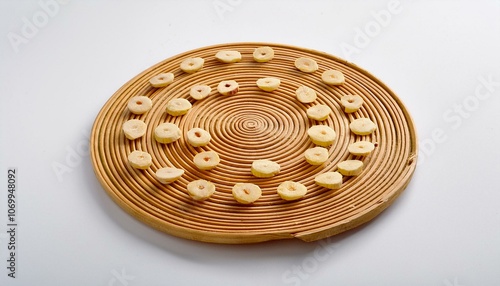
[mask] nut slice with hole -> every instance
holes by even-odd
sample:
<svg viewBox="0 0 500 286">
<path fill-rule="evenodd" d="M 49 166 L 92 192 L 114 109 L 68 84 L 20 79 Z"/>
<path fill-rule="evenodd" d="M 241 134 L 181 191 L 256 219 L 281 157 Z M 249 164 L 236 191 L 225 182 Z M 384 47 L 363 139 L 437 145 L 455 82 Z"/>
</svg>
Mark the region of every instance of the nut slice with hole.
<svg viewBox="0 0 500 286">
<path fill-rule="evenodd" d="M 192 105 L 187 99 L 183 98 L 174 98 L 176 99 L 171 99 L 167 104 L 166 111 L 169 115 L 176 116 L 178 116 L 186 114 L 192 107 Z"/>
<path fill-rule="evenodd" d="M 299 70 L 306 73 L 312 73 L 318 70 L 318 65 L 316 61 L 310 58 L 304 57 L 300 57 L 295 60 L 295 67 Z"/>
<path fill-rule="evenodd" d="M 251 168 L 251 172 L 255 177 L 262 178 L 268 178 L 272 177 L 280 172 L 280 165 L 276 162 L 266 159 L 260 159 L 252 162 Z"/>
<path fill-rule="evenodd" d="M 232 191 L 232 193 L 235 200 L 242 204 L 250 204 L 254 202 L 260 198 L 262 194 L 262 190 L 261 189 L 258 185 L 251 183 L 237 183 L 233 186 Z"/>
<path fill-rule="evenodd" d="M 258 79 L 256 83 L 258 87 L 262 90 L 269 92 L 271 92 L 279 88 L 279 87 L 281 83 L 280 79 L 272 77 L 265 77 L 267 78 L 262 78 Z"/>
<path fill-rule="evenodd" d="M 240 52 L 232 50 L 224 50 L 217 52 L 215 56 L 218 61 L 225 63 L 235 63 L 241 61 L 242 57 Z"/>
<path fill-rule="evenodd" d="M 304 185 L 298 182 L 290 181 L 285 181 L 278 186 L 277 191 L 278 195 L 283 199 L 288 201 L 297 200 L 303 197 L 307 194 L 307 187 Z"/>
<path fill-rule="evenodd" d="M 328 160 L 329 156 L 329 154 L 328 149 L 327 149 L 323 147 L 312 147 L 314 148 L 307 149 L 304 153 L 305 160 L 310 164 L 313 165 L 320 165 L 324 163 Z"/>
<path fill-rule="evenodd" d="M 336 138 L 336 133 L 331 127 L 324 125 L 314 125 L 309 128 L 307 132 L 312 142 L 316 145 L 324 147 L 327 147 L 333 144 Z"/>
<path fill-rule="evenodd" d="M 122 129 L 126 138 L 130 140 L 134 140 L 141 137 L 146 133 L 147 125 L 144 121 L 137 119 L 131 119 L 127 121 L 122 125 Z"/>
<path fill-rule="evenodd" d="M 368 141 L 359 141 L 353 143 L 348 146 L 348 151 L 352 154 L 356 156 L 366 156 L 368 155 L 374 150 L 375 146 L 374 144 Z"/>
<path fill-rule="evenodd" d="M 182 61 L 180 65 L 181 70 L 182 70 L 187 73 L 194 73 L 202 69 L 202 68 L 204 64 L 204 59 L 200 57 L 195 57 L 193 58 L 188 58 Z"/>
<path fill-rule="evenodd" d="M 181 131 L 179 127 L 175 124 L 166 122 L 168 123 L 163 123 L 157 126 L 154 131 L 154 135 L 155 139 L 157 142 L 166 144 L 174 142 L 180 138 L 181 136 Z"/>
<path fill-rule="evenodd" d="M 210 86 L 206 85 L 195 85 L 191 87 L 190 91 L 190 95 L 193 99 L 197 100 L 201 100 L 209 96 L 209 95 L 211 91 L 212 90 Z"/>
<path fill-rule="evenodd" d="M 323 72 L 322 77 L 321 76 L 323 82 L 329 85 L 341 85 L 345 82 L 345 78 L 342 72 L 341 71 L 330 69 L 332 70 L 325 70 L 327 71 Z"/>
<path fill-rule="evenodd" d="M 194 147 L 199 147 L 208 145 L 211 139 L 211 136 L 209 132 L 201 128 L 196 127 L 189 130 L 186 134 L 187 140 L 190 145 Z"/>
<path fill-rule="evenodd" d="M 318 121 L 325 121 L 332 112 L 332 110 L 328 105 L 320 104 L 316 104 L 316 105 L 309 107 L 306 111 L 307 116 L 311 119 Z"/>
<path fill-rule="evenodd" d="M 225 95 L 234 95 L 238 92 L 239 88 L 239 84 L 234 80 L 227 80 L 225 81 L 221 81 L 218 85 L 217 89 L 220 94 Z"/>
<path fill-rule="evenodd" d="M 265 46 L 256 48 L 255 49 L 253 53 L 253 57 L 256 62 L 267 62 L 273 59 L 274 55 L 274 51 L 271 47 Z"/>
<path fill-rule="evenodd" d="M 328 189 L 338 189 L 342 186 L 343 180 L 343 175 L 338 172 L 327 172 L 316 176 L 314 180 L 317 185 L 324 187 Z"/>
<path fill-rule="evenodd" d="M 134 168 L 139 169 L 147 169 L 151 166 L 152 162 L 152 157 L 149 153 L 137 150 L 135 150 L 128 155 L 128 161 L 130 165 Z"/>
<path fill-rule="evenodd" d="M 135 114 L 140 115 L 145 113 L 151 109 L 152 107 L 152 100 L 149 98 L 145 96 L 133 96 L 128 102 L 127 107 L 131 113 Z"/>
<path fill-rule="evenodd" d="M 359 118 L 352 121 L 349 126 L 351 131 L 355 134 L 358 135 L 368 135 L 372 133 L 376 130 L 376 124 L 373 122 L 368 118 Z"/>
<path fill-rule="evenodd" d="M 214 151 L 204 151 L 195 155 L 193 161 L 197 168 L 201 170 L 210 170 L 214 168 L 220 163 L 220 159 L 218 154 Z"/>
<path fill-rule="evenodd" d="M 172 73 L 161 73 L 151 78 L 149 81 L 152 87 L 163 87 L 167 86 L 173 82 L 174 78 L 174 74 Z"/>
<path fill-rule="evenodd" d="M 206 180 L 199 179 L 191 182 L 187 184 L 187 191 L 190 197 L 195 200 L 199 201 L 203 201 L 206 200 L 211 197 L 214 193 L 216 189 L 215 185 L 213 183 Z"/>
<path fill-rule="evenodd" d="M 347 113 L 352 113 L 357 111 L 362 106 L 364 102 L 361 96 L 357 95 L 345 95 L 341 97 L 341 103 L 344 107 L 344 111 Z"/>
</svg>

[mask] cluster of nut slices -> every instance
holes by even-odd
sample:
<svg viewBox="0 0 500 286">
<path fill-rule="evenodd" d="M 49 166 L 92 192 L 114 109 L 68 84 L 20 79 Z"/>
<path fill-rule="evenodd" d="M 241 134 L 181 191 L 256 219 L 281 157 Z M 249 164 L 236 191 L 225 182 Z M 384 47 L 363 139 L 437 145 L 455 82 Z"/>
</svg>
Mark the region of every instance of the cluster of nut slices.
<svg viewBox="0 0 500 286">
<path fill-rule="evenodd" d="M 321 165 L 327 161 L 329 157 L 328 147 L 334 143 L 336 138 L 336 132 L 330 127 L 326 125 L 313 125 L 307 131 L 309 138 L 316 147 L 310 148 L 304 152 L 305 161 L 312 165 Z M 359 160 L 346 160 L 337 164 L 337 171 L 333 172 L 325 172 L 315 177 L 315 183 L 320 186 L 330 189 L 337 189 L 341 187 L 343 182 L 343 176 L 357 176 L 362 172 L 364 165 L 363 161 Z M 376 125 L 368 118 L 359 118 L 352 121 L 349 126 L 351 131 L 357 135 L 368 135 L 376 130 Z M 361 96 L 349 94 L 341 97 L 340 101 L 345 113 L 353 113 L 360 109 L 364 102 Z M 322 121 L 326 120 L 332 111 L 327 105 L 317 104 L 308 108 L 306 111 L 308 118 L 318 121 Z M 368 141 L 358 141 L 348 145 L 348 151 L 355 156 L 367 156 L 374 150 L 375 145 Z M 340 85 L 344 83 L 345 79 L 342 73 L 336 70 L 327 70 L 322 75 L 323 82 L 330 85 Z M 314 90 L 305 86 L 301 86 L 296 92 L 298 100 L 304 103 L 310 103 L 314 102 L 316 98 L 316 94 Z M 317 70 L 317 64 L 313 59 L 305 58 L 298 58 L 295 63 L 296 67 L 303 72 L 313 72 Z"/>
<path fill-rule="evenodd" d="M 328 147 L 335 143 L 336 133 L 330 126 L 318 124 L 309 128 L 307 133 L 312 143 L 316 146 L 305 151 L 304 158 L 310 165 L 321 165 L 327 161 L 329 157 Z M 330 189 L 337 189 L 342 186 L 343 176 L 357 176 L 362 172 L 364 165 L 362 160 L 346 160 L 339 163 L 335 172 L 325 172 L 315 177 L 315 184 Z M 251 204 L 261 197 L 262 191 L 258 185 L 251 183 L 236 183 L 232 189 L 233 199 L 242 204 Z M 176 141 L 183 135 L 177 124 L 165 122 L 157 126 L 154 131 L 155 140 L 159 143 L 168 144 Z M 212 182 L 200 179 L 188 183 L 187 190 L 190 197 L 200 201 L 208 199 L 215 191 L 216 187 Z M 277 186 L 277 193 L 282 199 L 290 201 L 302 198 L 307 192 L 306 186 L 298 182 L 292 181 L 286 181 Z M 280 172 L 280 165 L 270 160 L 261 159 L 253 161 L 250 171 L 252 175 L 258 178 L 271 178 Z M 194 156 L 193 163 L 199 170 L 210 170 L 216 167 L 220 162 L 219 155 L 214 151 L 202 151 Z M 123 132 L 127 139 L 134 140 L 141 137 L 146 133 L 147 125 L 140 119 L 130 119 L 123 124 Z M 193 128 L 186 132 L 187 142 L 194 147 L 207 146 L 211 139 L 209 132 L 201 128 Z M 172 116 L 181 116 L 185 114 L 191 109 L 192 105 L 186 98 L 174 98 L 167 103 L 166 112 Z M 152 100 L 145 96 L 135 96 L 129 100 L 127 108 L 134 114 L 144 114 L 152 108 Z M 157 170 L 155 174 L 158 181 L 164 184 L 169 184 L 180 178 L 184 174 L 184 170 L 173 167 L 164 167 Z M 369 135 L 376 129 L 376 125 L 368 118 L 359 118 L 352 121 L 349 126 L 351 131 L 357 135 Z M 148 169 L 152 163 L 152 158 L 149 153 L 141 151 L 132 151 L 128 157 L 129 164 L 133 167 L 139 169 Z M 319 122 L 327 119 L 332 111 L 329 106 L 322 104 L 315 104 L 306 110 L 308 118 Z M 340 101 L 345 113 L 354 113 L 363 105 L 363 98 L 358 95 L 343 95 Z M 374 150 L 375 145 L 368 141 L 358 141 L 348 145 L 348 151 L 355 156 L 367 156 Z M 346 81 L 341 71 L 331 69 L 323 72 L 321 76 L 322 81 L 330 86 L 341 85 Z M 316 90 L 304 85 L 297 88 L 295 93 L 298 101 L 304 103 L 313 103 L 317 100 Z M 319 68 L 317 62 L 313 59 L 305 57 L 298 57 L 295 62 L 295 67 L 300 71 L 306 73 L 315 73 Z M 181 70 L 187 73 L 194 73 L 202 69 L 204 64 L 204 59 L 200 57 L 186 59 L 180 63 Z M 222 63 L 235 63 L 242 60 L 241 52 L 229 50 L 223 50 L 216 53 L 215 58 Z M 272 60 L 274 56 L 274 50 L 268 46 L 255 48 L 252 59 L 260 63 Z M 256 84 L 262 91 L 271 92 L 279 88 L 281 79 L 271 77 L 257 79 Z M 174 73 L 161 73 L 149 79 L 151 86 L 158 88 L 167 86 L 174 81 Z M 235 95 L 239 89 L 238 83 L 233 80 L 226 80 L 219 83 L 216 90 L 222 95 Z M 211 92 L 211 87 L 207 85 L 194 85 L 190 90 L 190 96 L 196 100 L 201 100 L 207 97 Z"/>
</svg>

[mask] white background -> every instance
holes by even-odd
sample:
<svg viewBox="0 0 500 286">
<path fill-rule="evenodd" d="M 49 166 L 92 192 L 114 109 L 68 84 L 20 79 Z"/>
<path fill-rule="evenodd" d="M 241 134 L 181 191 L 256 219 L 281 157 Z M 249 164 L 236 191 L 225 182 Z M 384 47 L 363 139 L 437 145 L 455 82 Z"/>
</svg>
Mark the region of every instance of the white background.
<svg viewBox="0 0 500 286">
<path fill-rule="evenodd" d="M 416 285 L 500 285 L 500 131 L 500 1 L 263 1 L 241 0 L 189 1 L 2 1 L 0 10 L 0 285 Z M 407 106 L 415 121 L 420 141 L 420 161 L 410 185 L 394 204 L 370 223 L 336 237 L 313 243 L 290 240 L 248 245 L 216 245 L 184 240 L 153 230 L 127 214 L 111 201 L 94 176 L 88 153 L 88 137 L 95 117 L 108 98 L 124 83 L 153 64 L 182 52 L 208 45 L 241 41 L 275 42 L 315 49 L 346 58 L 374 74 L 393 89 Z M 7 277 L 7 169 L 17 168 L 17 266 L 15 279 Z"/>
</svg>

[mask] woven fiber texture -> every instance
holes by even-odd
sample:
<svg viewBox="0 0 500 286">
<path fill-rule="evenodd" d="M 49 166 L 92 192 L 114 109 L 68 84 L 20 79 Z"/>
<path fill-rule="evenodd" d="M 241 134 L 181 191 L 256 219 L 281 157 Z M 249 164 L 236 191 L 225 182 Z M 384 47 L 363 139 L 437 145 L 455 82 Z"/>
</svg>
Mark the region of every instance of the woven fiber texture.
<svg viewBox="0 0 500 286">
<path fill-rule="evenodd" d="M 160 62 L 133 78 L 112 95 L 97 116 L 91 134 L 91 157 L 95 173 L 104 189 L 115 202 L 134 217 L 155 228 L 175 236 L 206 242 L 238 244 L 290 238 L 312 241 L 334 235 L 368 222 L 390 205 L 407 186 L 416 167 L 417 141 L 413 121 L 401 101 L 386 85 L 364 70 L 337 57 L 313 50 L 279 44 L 261 43 L 232 43 L 205 47 L 183 53 Z M 319 123 L 332 127 L 338 135 L 335 141 L 329 148 L 329 160 L 322 165 L 313 167 L 304 160 L 304 152 L 314 146 L 307 134 L 308 128 Z M 345 178 L 342 187 L 336 190 L 329 190 L 313 183 L 316 175 L 329 171 L 336 171 L 338 163 L 348 159 L 362 160 L 365 166 L 361 175 Z M 243 205 L 235 201 L 231 192 L 232 185 L 242 182 L 250 182 L 261 186 L 263 196 L 251 205 Z M 197 179 L 204 179 L 215 183 L 216 191 L 208 200 L 200 202 L 191 199 L 186 190 L 187 183 Z M 286 179 L 299 182 L 308 187 L 308 194 L 296 201 L 284 201 L 278 195 L 275 188 Z M 183 136 L 172 144 L 160 144 L 154 140 L 154 128 L 165 121 L 178 124 Z M 271 178 L 255 178 L 250 171 L 251 162 L 258 159 L 269 159 L 280 164 L 282 172 Z M 215 150 L 222 160 L 214 170 L 199 171 L 192 161 L 197 152 Z M 134 118 L 143 120 L 148 126 L 145 135 L 135 140 L 126 139 L 121 128 L 124 122 Z M 147 151 L 153 158 L 153 165 L 144 171 L 131 168 L 127 160 L 128 154 L 135 150 Z M 210 132 L 212 139 L 206 147 L 191 147 L 184 134 L 193 127 L 200 127 Z M 127 108 L 128 99 L 138 95 L 148 96 L 153 102 L 153 108 L 143 115 L 132 114 Z M 155 170 L 168 166 L 185 169 L 184 175 L 172 184 L 163 185 L 155 177 Z M 193 104 L 191 110 L 183 116 L 170 116 L 164 111 L 168 101 L 174 98 L 185 98 Z M 372 134 L 363 136 L 353 134 L 349 128 L 349 123 L 360 117 L 370 118 L 378 127 Z M 347 94 L 358 94 L 364 99 L 364 105 L 356 113 L 346 114 L 340 103 L 340 97 Z M 370 141 L 376 145 L 375 150 L 367 157 L 353 156 L 348 151 L 348 144 L 361 140 Z M 305 109 L 315 104 L 327 104 L 333 111 L 327 119 L 321 122 L 309 119 Z M 345 84 L 331 87 L 321 81 L 321 73 L 329 69 L 337 69 L 345 75 Z M 184 73 L 178 65 L 187 57 L 202 57 L 205 61 L 203 68 L 192 74 Z M 317 92 L 317 100 L 313 103 L 303 104 L 296 99 L 295 90 L 304 84 Z M 299 57 L 310 57 L 318 63 L 319 69 L 313 73 L 304 73 L 295 68 L 294 61 Z M 240 63 L 221 63 L 214 57 L 219 50 L 237 50 L 243 55 Z M 271 46 L 276 54 L 271 61 L 264 63 L 254 61 L 252 55 L 254 49 L 261 46 Z M 159 73 L 172 72 L 175 76 L 174 82 L 165 87 L 152 88 L 148 80 Z M 281 86 L 273 92 L 261 91 L 256 84 L 257 78 L 273 77 L 281 79 Z M 238 94 L 227 96 L 218 94 L 217 85 L 224 80 L 236 80 L 239 84 Z M 213 89 L 207 98 L 197 101 L 189 96 L 190 87 L 197 84 L 207 84 Z"/>
</svg>

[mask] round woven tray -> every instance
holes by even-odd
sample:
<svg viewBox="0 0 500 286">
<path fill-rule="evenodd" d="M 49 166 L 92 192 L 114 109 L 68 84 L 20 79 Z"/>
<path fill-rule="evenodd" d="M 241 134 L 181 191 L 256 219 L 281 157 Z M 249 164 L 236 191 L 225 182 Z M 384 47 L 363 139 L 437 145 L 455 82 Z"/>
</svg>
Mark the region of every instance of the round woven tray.
<svg viewBox="0 0 500 286">
<path fill-rule="evenodd" d="M 312 241 L 337 234 L 360 225 L 372 219 L 390 205 L 407 186 L 416 167 L 417 142 L 414 124 L 404 105 L 389 88 L 369 73 L 351 63 L 321 52 L 286 45 L 262 43 L 234 43 L 206 47 L 186 52 L 160 62 L 130 80 L 109 99 L 97 116 L 91 133 L 91 156 L 96 176 L 110 197 L 127 212 L 150 226 L 173 235 L 194 240 L 219 243 L 250 243 L 270 240 L 296 238 L 306 241 Z M 329 149 L 329 160 L 321 166 L 308 165 L 303 156 L 305 149 L 314 147 L 305 131 L 314 124 L 327 124 L 337 132 L 337 139 Z M 337 190 L 329 190 L 314 184 L 314 176 L 327 171 L 335 171 L 338 163 L 347 159 L 360 159 L 366 167 L 358 177 L 344 177 L 343 186 Z M 306 109 L 313 104 L 303 104 L 296 99 L 295 90 L 303 84 L 316 90 L 318 97 L 316 102 L 330 106 L 333 112 L 326 121 L 318 122 L 307 118 Z M 263 192 L 262 197 L 251 205 L 238 204 L 232 196 L 231 188 L 237 182 L 251 182 L 259 185 Z M 186 184 L 197 179 L 206 179 L 216 184 L 216 193 L 204 202 L 193 201 L 187 193 Z M 179 140 L 170 144 L 158 144 L 153 137 L 153 129 L 162 122 L 175 122 L 184 134 Z M 296 201 L 283 201 L 276 192 L 277 185 L 286 180 L 302 182 L 308 189 L 306 196 Z M 254 178 L 250 171 L 252 160 L 269 159 L 281 164 L 281 173 L 268 179 Z M 221 163 L 212 171 L 199 171 L 192 162 L 194 155 L 203 150 L 214 150 L 220 155 Z M 122 123 L 133 118 L 142 119 L 148 126 L 146 135 L 133 141 L 126 139 L 122 131 Z M 212 139 L 208 146 L 193 148 L 187 142 L 184 135 L 192 127 L 200 127 L 210 131 Z M 149 152 L 153 158 L 153 165 L 147 170 L 137 170 L 128 165 L 127 156 L 133 149 Z M 154 176 L 156 170 L 167 165 L 185 169 L 184 175 L 174 183 L 167 185 L 160 184 Z M 171 98 L 187 98 L 194 105 L 187 115 L 172 117 L 165 112 L 166 104 Z M 130 97 L 144 95 L 152 99 L 154 108 L 142 115 L 134 115 L 127 110 L 127 103 Z M 377 124 L 377 130 L 369 136 L 353 135 L 348 124 L 358 117 L 367 117 Z M 365 102 L 361 109 L 351 114 L 343 113 L 339 97 L 345 94 L 359 94 Z M 350 143 L 361 140 L 375 142 L 376 148 L 368 157 L 357 157 L 349 154 L 347 148 Z M 328 86 L 321 81 L 321 73 L 328 69 L 336 69 L 343 72 L 347 81 L 342 86 Z M 201 57 L 205 59 L 204 68 L 193 74 L 184 73 L 179 66 L 181 61 L 189 57 Z M 295 58 L 306 56 L 318 61 L 319 70 L 310 74 L 301 72 L 294 67 Z M 243 56 L 242 62 L 227 64 L 219 63 L 214 56 L 219 50 L 238 50 Z M 150 87 L 149 78 L 163 72 L 175 73 L 175 81 L 167 87 L 157 88 Z M 252 56 L 253 50 L 260 46 L 271 46 L 275 52 L 274 59 L 266 63 L 255 62 Z M 236 80 L 240 86 L 239 92 L 232 96 L 218 95 L 216 87 L 221 80 Z M 275 77 L 281 79 L 281 86 L 274 92 L 264 92 L 257 87 L 256 80 L 263 77 Z M 212 87 L 210 96 L 198 102 L 189 97 L 189 88 L 196 84 L 206 84 Z"/>
</svg>

